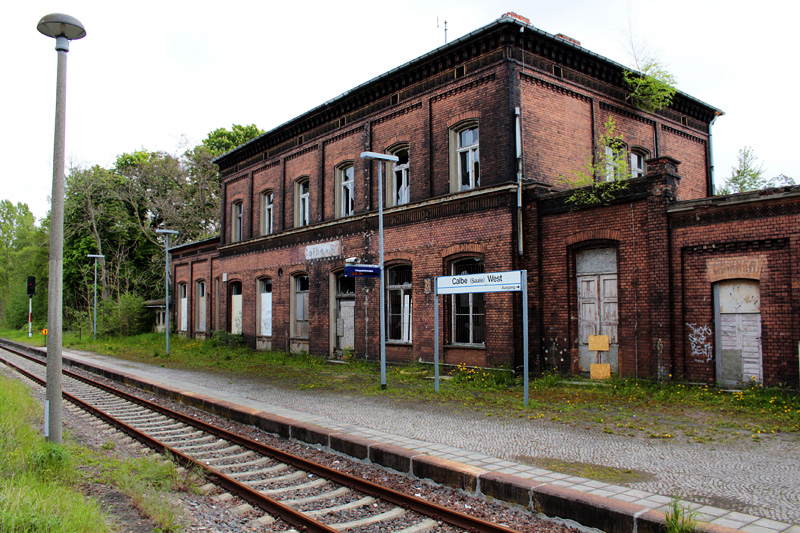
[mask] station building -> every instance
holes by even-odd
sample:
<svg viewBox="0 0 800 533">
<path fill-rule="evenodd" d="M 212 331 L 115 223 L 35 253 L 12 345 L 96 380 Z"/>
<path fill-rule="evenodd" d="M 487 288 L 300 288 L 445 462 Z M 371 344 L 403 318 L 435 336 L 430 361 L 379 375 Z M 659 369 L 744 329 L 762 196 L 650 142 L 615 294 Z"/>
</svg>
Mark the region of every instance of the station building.
<svg viewBox="0 0 800 533">
<path fill-rule="evenodd" d="M 387 360 L 399 362 L 432 361 L 437 333 L 444 363 L 521 368 L 527 356 L 532 369 L 584 374 L 599 357 L 587 347 L 589 334 L 609 335 L 610 349 L 598 356 L 617 374 L 634 377 L 677 378 L 734 385 L 743 382 L 798 384 L 798 236 L 800 187 L 713 198 L 711 126 L 722 111 L 678 91 L 669 106 L 651 114 L 633 106 L 623 80 L 624 67 L 581 47 L 575 39 L 542 31 L 511 12 L 492 23 L 351 90 L 217 158 L 222 180 L 220 236 L 172 248 L 175 322 L 181 334 L 201 338 L 220 330 L 242 335 L 255 349 L 281 349 L 337 357 L 345 353 L 372 360 L 379 358 L 379 296 L 377 279 L 343 277 L 346 261 L 378 264 L 378 202 L 384 205 Z M 434 283 L 437 276 L 527 270 L 530 352 L 522 354 L 521 293 L 464 294 L 440 297 L 440 332 L 434 332 Z M 612 202 L 597 207 L 573 206 L 563 177 L 582 171 L 592 156 L 612 151 L 624 154 L 631 176 Z M 396 155 L 398 162 L 384 165 L 383 198 L 379 197 L 378 162 L 359 157 L 365 151 Z M 603 131 L 610 118 L 623 138 L 612 146 L 602 146 Z"/>
</svg>

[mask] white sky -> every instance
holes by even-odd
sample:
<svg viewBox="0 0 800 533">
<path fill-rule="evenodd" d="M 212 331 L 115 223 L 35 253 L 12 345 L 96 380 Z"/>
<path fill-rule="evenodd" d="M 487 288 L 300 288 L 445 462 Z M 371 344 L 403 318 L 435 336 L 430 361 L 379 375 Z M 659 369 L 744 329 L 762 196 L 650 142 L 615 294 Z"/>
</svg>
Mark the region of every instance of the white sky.
<svg viewBox="0 0 800 533">
<path fill-rule="evenodd" d="M 51 194 L 56 70 L 55 41 L 36 31 L 37 20 L 48 13 L 64 12 L 82 21 L 88 33 L 84 39 L 72 42 L 68 56 L 67 125 L 66 139 L 67 169 L 71 164 L 112 166 L 117 155 L 143 148 L 178 153 L 199 143 L 213 129 L 253 123 L 267 131 L 356 86 L 444 44 L 444 35 L 436 20 L 447 20 L 450 41 L 493 21 L 508 10 L 529 18 L 534 26 L 550 33 L 566 33 L 594 52 L 623 64 L 630 64 L 627 44 L 629 23 L 677 78 L 679 89 L 725 112 L 712 129 L 717 183 L 729 175 L 739 149 L 749 145 L 764 164 L 767 178 L 782 173 L 800 180 L 800 160 L 795 127 L 800 121 L 795 92 L 800 76 L 792 66 L 797 49 L 798 4 L 784 0 L 672 0 L 668 2 L 652 0 L 511 0 L 496 3 L 483 0 L 330 1 L 282 2 L 269 1 L 147 0 L 127 1 L 91 0 L 33 0 L 10 2 L 4 13 L 3 74 L 0 83 L 1 199 L 27 203 L 38 218 L 46 215 Z"/>
</svg>

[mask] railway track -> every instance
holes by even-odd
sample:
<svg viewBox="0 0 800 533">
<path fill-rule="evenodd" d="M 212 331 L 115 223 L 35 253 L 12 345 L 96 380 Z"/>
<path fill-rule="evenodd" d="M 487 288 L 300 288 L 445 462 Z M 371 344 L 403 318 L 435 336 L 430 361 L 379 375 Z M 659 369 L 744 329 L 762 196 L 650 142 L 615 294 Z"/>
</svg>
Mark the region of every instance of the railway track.
<svg viewBox="0 0 800 533">
<path fill-rule="evenodd" d="M 181 464 L 202 470 L 214 483 L 275 518 L 301 531 L 316 532 L 355 531 L 379 531 L 409 533 L 432 531 L 450 532 L 513 533 L 512 529 L 417 498 L 283 451 L 194 418 L 64 369 L 64 399 L 83 410 L 111 425 L 157 452 L 169 454 Z M 1 347 L 15 357 L 0 352 L 1 362 L 43 387 L 44 360 L 6 346 Z"/>
</svg>

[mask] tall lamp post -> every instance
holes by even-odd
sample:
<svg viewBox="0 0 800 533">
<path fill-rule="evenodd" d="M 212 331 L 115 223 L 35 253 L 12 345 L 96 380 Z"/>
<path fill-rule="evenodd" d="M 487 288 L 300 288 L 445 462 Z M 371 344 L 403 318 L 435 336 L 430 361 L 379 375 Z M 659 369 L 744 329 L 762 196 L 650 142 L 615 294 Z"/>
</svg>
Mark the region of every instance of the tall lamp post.
<svg viewBox="0 0 800 533">
<path fill-rule="evenodd" d="M 396 156 L 372 152 L 362 152 L 359 157 L 370 160 L 377 160 L 379 169 L 378 182 L 379 230 L 379 259 L 380 275 L 379 280 L 380 310 L 379 314 L 380 326 L 380 354 L 381 376 L 381 389 L 385 390 L 387 386 L 386 379 L 385 325 L 384 264 L 384 241 L 383 218 L 383 177 L 382 175 L 383 161 L 398 162 L 399 158 Z"/>
<path fill-rule="evenodd" d="M 87 257 L 94 258 L 94 309 L 93 332 L 93 337 L 96 341 L 97 327 L 97 260 L 100 258 L 104 258 L 104 255 L 88 254 Z"/>
<path fill-rule="evenodd" d="M 37 25 L 37 31 L 56 40 L 56 50 L 58 54 L 57 69 L 57 83 L 51 211 L 50 226 L 49 261 L 48 310 L 48 339 L 47 346 L 45 435 L 50 442 L 62 443 L 62 387 L 61 383 L 62 365 L 62 301 L 63 279 L 63 223 L 66 84 L 67 53 L 70 41 L 83 38 L 86 34 L 83 26 L 76 18 L 62 14 L 51 14 L 42 18 Z"/>
<path fill-rule="evenodd" d="M 170 322 L 169 293 L 170 278 L 169 273 L 169 235 L 177 235 L 179 232 L 175 230 L 161 229 L 157 229 L 156 233 L 165 235 L 166 241 L 166 253 L 165 260 L 166 282 L 166 355 L 169 355 L 170 351 L 169 344 Z"/>
</svg>

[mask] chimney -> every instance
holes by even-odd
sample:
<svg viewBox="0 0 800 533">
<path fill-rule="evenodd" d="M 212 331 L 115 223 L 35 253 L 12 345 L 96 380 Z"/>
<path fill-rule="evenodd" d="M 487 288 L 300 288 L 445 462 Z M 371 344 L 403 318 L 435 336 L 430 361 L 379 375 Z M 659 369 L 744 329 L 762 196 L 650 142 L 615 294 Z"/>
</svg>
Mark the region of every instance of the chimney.
<svg viewBox="0 0 800 533">
<path fill-rule="evenodd" d="M 529 19 L 513 12 L 508 12 L 503 14 L 500 18 L 500 19 L 509 18 L 514 19 L 528 25 L 532 25 Z"/>
<path fill-rule="evenodd" d="M 563 40 L 580 47 L 581 45 L 580 41 L 561 33 L 557 33 L 555 37 Z"/>
</svg>

